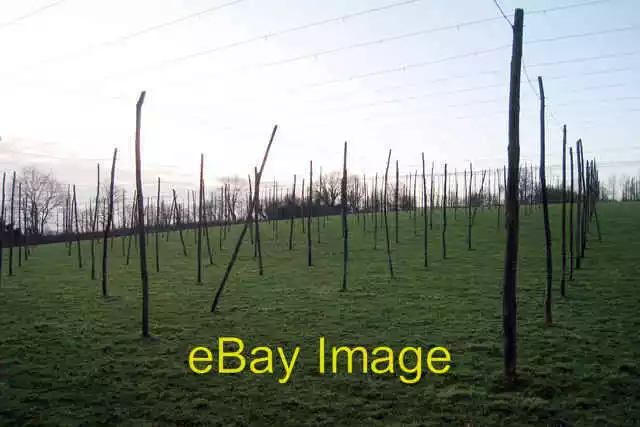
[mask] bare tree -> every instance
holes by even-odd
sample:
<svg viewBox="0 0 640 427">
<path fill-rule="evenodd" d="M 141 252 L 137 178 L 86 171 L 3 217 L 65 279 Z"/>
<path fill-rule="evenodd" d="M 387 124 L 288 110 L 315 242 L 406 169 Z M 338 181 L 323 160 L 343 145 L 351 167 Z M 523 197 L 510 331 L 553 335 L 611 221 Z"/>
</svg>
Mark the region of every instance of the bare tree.
<svg viewBox="0 0 640 427">
<path fill-rule="evenodd" d="M 347 204 L 353 208 L 358 209 L 364 196 L 364 187 L 361 183 L 361 177 L 358 175 L 350 175 L 347 179 Z"/>
<path fill-rule="evenodd" d="M 321 204 L 327 205 L 332 207 L 335 206 L 337 199 L 341 193 L 342 171 L 335 171 L 327 174 L 323 174 L 321 183 L 316 194 L 316 198 L 320 200 Z"/>
<path fill-rule="evenodd" d="M 225 203 L 229 217 L 232 222 L 236 222 L 241 208 L 242 208 L 241 204 L 244 204 L 244 197 L 240 196 L 247 191 L 247 181 L 236 175 L 234 176 L 224 177 L 217 179 L 227 186 L 227 192 Z"/>
<path fill-rule="evenodd" d="M 64 189 L 61 183 L 57 181 L 52 172 L 45 173 L 32 166 L 28 166 L 22 169 L 19 181 L 23 187 L 22 188 L 29 212 L 34 212 L 33 225 L 33 229 L 29 232 L 44 234 L 45 226 L 52 211 L 63 205 L 65 201 Z"/>
<path fill-rule="evenodd" d="M 612 200 L 616 200 L 617 179 L 616 175 L 613 175 L 609 178 L 608 183 L 608 188 L 611 201 Z"/>
</svg>

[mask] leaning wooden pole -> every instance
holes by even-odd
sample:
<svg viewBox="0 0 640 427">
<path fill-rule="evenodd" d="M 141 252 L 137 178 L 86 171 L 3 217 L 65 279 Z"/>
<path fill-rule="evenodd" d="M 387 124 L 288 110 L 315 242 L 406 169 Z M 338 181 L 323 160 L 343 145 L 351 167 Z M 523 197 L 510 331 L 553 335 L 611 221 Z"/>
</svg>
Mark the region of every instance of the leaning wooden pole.
<svg viewBox="0 0 640 427">
<path fill-rule="evenodd" d="M 277 130 L 277 125 L 275 125 L 272 132 L 269 142 L 263 158 L 259 173 L 256 171 L 255 189 L 253 202 L 246 219 L 243 230 L 242 230 L 237 242 L 230 262 L 221 281 L 219 288 L 212 304 L 211 311 L 213 313 L 218 305 L 220 298 L 231 271 L 236 260 L 244 238 L 248 228 L 251 224 L 253 217 L 253 213 L 256 207 L 257 201 L 257 194 L 259 190 L 259 184 L 268 156 L 272 144 Z M 255 236 L 258 240 L 258 235 Z"/>
<path fill-rule="evenodd" d="M 548 207 L 548 196 L 546 184 L 545 157 L 545 104 L 544 89 L 542 77 L 538 76 L 538 81 L 540 100 L 540 157 L 539 174 L 542 197 L 543 217 L 545 235 L 546 257 L 547 278 L 546 283 L 545 306 L 545 322 L 548 326 L 552 324 L 552 311 L 551 307 L 552 297 L 552 262 L 551 239 L 551 234 Z"/>
<path fill-rule="evenodd" d="M 342 291 L 346 291 L 347 287 L 347 278 L 348 256 L 348 232 L 347 209 L 347 143 L 345 140 L 344 147 L 343 174 L 341 185 L 341 199 L 343 236 L 343 270 Z"/>
<path fill-rule="evenodd" d="M 517 344 L 516 337 L 517 325 L 516 294 L 519 228 L 519 205 L 518 194 L 520 150 L 519 143 L 520 84 L 522 53 L 523 25 L 523 9 L 516 9 L 513 30 L 513 42 L 511 68 L 509 102 L 509 126 L 508 131 L 509 141 L 508 152 L 509 172 L 505 200 L 505 209 L 507 225 L 507 233 L 504 268 L 503 299 L 504 360 L 506 378 L 511 381 L 515 380 L 516 376 Z"/>
<path fill-rule="evenodd" d="M 108 197 L 108 203 L 107 220 L 105 226 L 103 241 L 102 273 L 102 287 L 103 297 L 108 297 L 108 287 L 107 283 L 108 273 L 108 259 L 107 242 L 113 221 L 114 202 L 113 198 L 114 194 L 115 180 L 115 171 L 117 155 L 117 148 L 115 148 L 113 156 L 110 180 L 110 189 Z"/>
<path fill-rule="evenodd" d="M 141 153 L 140 144 L 141 111 L 146 92 L 142 91 L 136 105 L 136 123 L 135 146 L 136 176 L 136 186 L 137 204 L 139 244 L 143 302 L 142 311 L 142 333 L 144 337 L 149 337 L 149 285 L 147 265 L 146 240 L 145 230 L 144 203 L 142 184 Z"/>
<path fill-rule="evenodd" d="M 179 234 L 184 256 L 188 256 L 188 254 L 184 240 L 183 227 L 181 221 L 180 210 L 177 202 L 177 198 L 175 189 L 172 189 L 174 205 L 175 210 L 176 224 Z"/>
</svg>

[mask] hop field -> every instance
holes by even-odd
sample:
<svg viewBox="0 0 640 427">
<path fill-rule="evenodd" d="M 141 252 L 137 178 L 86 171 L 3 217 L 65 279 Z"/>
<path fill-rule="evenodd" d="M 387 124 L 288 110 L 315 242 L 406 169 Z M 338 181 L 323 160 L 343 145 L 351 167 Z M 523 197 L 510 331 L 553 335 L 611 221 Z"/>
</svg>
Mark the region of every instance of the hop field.
<svg viewBox="0 0 640 427">
<path fill-rule="evenodd" d="M 13 277 L 5 277 L 0 293 L 0 425 L 438 425 L 632 425 L 640 416 L 640 364 L 638 265 L 640 204 L 634 203 L 601 203 L 598 208 L 603 242 L 591 235 L 583 264 L 567 287 L 567 297 L 560 297 L 560 206 L 550 207 L 554 275 L 553 326 L 544 326 L 544 298 L 546 274 L 542 210 L 521 215 L 518 292 L 518 384 L 508 389 L 503 382 L 502 287 L 505 233 L 495 208 L 479 210 L 473 230 L 473 251 L 467 249 L 466 220 L 463 210 L 448 209 L 447 258 L 442 260 L 439 210 L 435 212 L 433 229 L 428 230 L 429 267 L 423 268 L 423 220 L 419 216 L 415 235 L 413 219 L 400 213 L 399 243 L 395 243 L 394 226 L 390 226 L 395 279 L 389 280 L 383 228 L 378 234 L 377 250 L 373 250 L 373 221 L 350 216 L 349 288 L 340 293 L 342 274 L 342 243 L 340 217 L 320 219 L 320 243 L 313 220 L 313 267 L 307 267 L 307 241 L 298 219 L 295 223 L 295 249 L 288 251 L 289 221 L 280 221 L 277 240 L 271 223 L 261 225 L 264 275 L 260 277 L 248 234 L 216 313 L 210 313 L 210 307 L 241 227 L 233 226 L 220 251 L 218 228 L 210 228 L 215 265 L 204 256 L 203 283 L 197 285 L 194 231 L 184 232 L 189 255 L 184 257 L 177 232 L 160 235 L 160 272 L 155 272 L 153 234 L 149 250 L 151 339 L 141 339 L 141 290 L 140 267 L 135 246 L 128 266 L 117 238 L 110 252 L 110 298 L 103 299 L 99 280 L 92 281 L 87 263 L 78 270 L 75 247 L 70 257 L 64 244 L 39 245 Z M 423 365 L 421 380 L 408 386 L 395 374 L 360 373 L 359 358 L 354 359 L 354 372 L 318 373 L 318 340 L 322 335 L 330 346 L 391 347 L 447 347 L 452 358 L 450 371 L 436 376 Z M 241 338 L 247 347 L 282 347 L 289 356 L 297 345 L 301 350 L 289 382 L 281 385 L 282 365 L 274 362 L 275 374 L 219 374 L 215 365 L 210 373 L 198 376 L 189 369 L 188 354 L 197 345 L 215 349 L 220 336 Z M 89 242 L 83 241 L 83 259 L 89 259 Z"/>
</svg>

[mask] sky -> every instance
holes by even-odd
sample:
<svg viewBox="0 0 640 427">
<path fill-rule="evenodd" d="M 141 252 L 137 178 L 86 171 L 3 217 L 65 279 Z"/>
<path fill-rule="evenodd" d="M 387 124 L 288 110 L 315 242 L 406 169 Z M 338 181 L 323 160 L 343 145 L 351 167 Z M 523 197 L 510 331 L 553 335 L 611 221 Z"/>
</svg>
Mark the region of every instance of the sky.
<svg viewBox="0 0 640 427">
<path fill-rule="evenodd" d="M 30 165 L 53 172 L 61 182 L 77 185 L 80 200 L 93 197 L 97 162 L 106 176 L 115 147 L 118 151 L 116 183 L 131 191 L 135 186 L 134 164 L 135 104 L 142 89 L 147 92 L 142 111 L 142 161 L 146 195 L 153 195 L 157 176 L 163 181 L 162 194 L 197 187 L 201 152 L 205 159 L 205 180 L 211 186 L 227 175 L 246 177 L 261 160 L 274 124 L 279 126 L 263 179 L 290 185 L 294 174 L 308 177 L 310 160 L 316 173 L 341 169 L 343 144 L 348 141 L 348 171 L 369 176 L 384 171 L 389 148 L 403 175 L 421 167 L 421 153 L 441 171 L 445 162 L 450 170 L 462 171 L 472 161 L 475 169 L 502 167 L 507 157 L 507 117 L 512 30 L 492 0 L 69 0 L 0 1 L 0 169 L 9 172 Z M 524 8 L 524 63 L 527 71 L 521 80 L 521 162 L 538 164 L 540 131 L 537 76 L 543 76 L 546 101 L 547 162 L 552 182 L 560 173 L 563 123 L 567 125 L 569 145 L 582 138 L 586 157 L 598 159 L 603 179 L 612 174 L 637 174 L 640 167 L 638 128 L 640 89 L 640 3 L 636 0 L 550 0 L 528 1 L 500 0 L 500 5 L 511 22 L 515 8 Z"/>
</svg>

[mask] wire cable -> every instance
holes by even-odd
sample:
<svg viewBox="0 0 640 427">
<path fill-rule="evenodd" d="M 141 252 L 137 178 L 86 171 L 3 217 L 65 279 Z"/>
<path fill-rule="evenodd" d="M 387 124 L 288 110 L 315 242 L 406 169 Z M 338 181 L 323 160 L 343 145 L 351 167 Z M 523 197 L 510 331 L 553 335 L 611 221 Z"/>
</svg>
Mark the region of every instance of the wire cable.
<svg viewBox="0 0 640 427">
<path fill-rule="evenodd" d="M 47 10 L 57 6 L 67 1 L 68 0 L 57 0 L 27 13 L 7 22 L 0 24 L 0 30 L 10 26 L 23 21 L 29 18 L 39 14 Z"/>
</svg>

